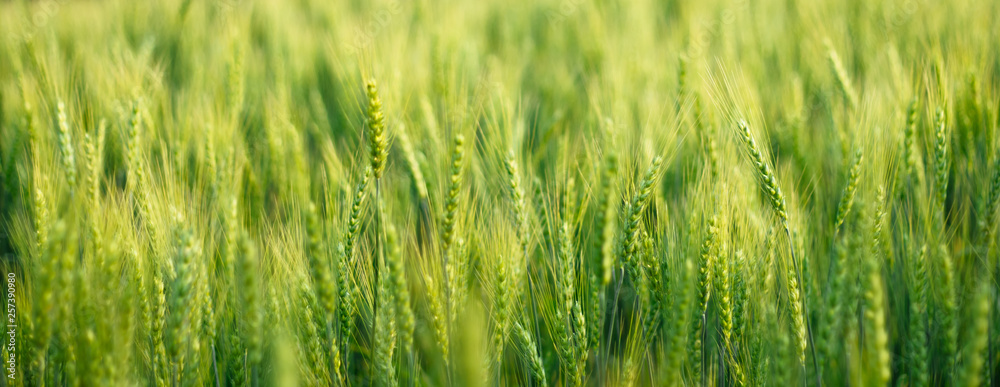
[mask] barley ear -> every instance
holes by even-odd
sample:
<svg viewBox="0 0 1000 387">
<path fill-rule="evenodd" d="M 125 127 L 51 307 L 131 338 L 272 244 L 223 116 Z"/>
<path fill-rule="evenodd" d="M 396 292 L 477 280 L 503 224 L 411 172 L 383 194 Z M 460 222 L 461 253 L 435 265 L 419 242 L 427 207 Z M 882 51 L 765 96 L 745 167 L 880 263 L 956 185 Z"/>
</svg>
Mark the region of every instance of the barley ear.
<svg viewBox="0 0 1000 387">
<path fill-rule="evenodd" d="M 77 178 L 77 174 L 74 145 L 72 137 L 72 132 L 68 122 L 65 105 L 62 101 L 59 101 L 57 107 L 57 113 L 59 133 L 59 145 L 62 156 L 63 169 L 66 175 L 68 186 L 72 192 L 75 187 Z"/>
<path fill-rule="evenodd" d="M 937 293 L 936 311 L 935 316 L 937 329 L 931 335 L 937 339 L 936 347 L 940 350 L 938 357 L 942 363 L 942 372 L 941 377 L 949 378 L 953 377 L 958 334 L 958 326 L 957 319 L 958 310 L 954 274 L 954 264 L 950 253 L 945 245 L 941 244 L 938 247 L 937 256 L 939 261 L 936 269 L 937 277 L 933 286 Z"/>
<path fill-rule="evenodd" d="M 461 134 L 457 134 L 454 140 L 454 144 L 447 195 L 445 203 L 445 215 L 443 221 L 442 242 L 443 250 L 447 256 L 454 242 L 455 238 L 458 208 L 460 192 L 462 185 L 462 174 L 465 154 L 464 147 L 465 137 Z"/>
<path fill-rule="evenodd" d="M 849 103 L 850 108 L 853 110 L 857 108 L 858 102 L 858 97 L 856 92 L 852 86 L 849 76 L 832 44 L 828 41 L 826 43 L 828 51 L 828 56 L 831 67 L 837 79 L 840 89 Z"/>
<path fill-rule="evenodd" d="M 703 348 L 705 335 L 707 307 L 711 297 L 714 270 L 713 270 L 716 251 L 716 246 L 718 234 L 716 216 L 712 216 L 708 221 L 705 236 L 701 248 L 697 282 L 698 295 L 692 328 L 692 337 L 690 359 L 693 364 L 694 375 L 695 379 L 703 378 L 704 364 Z"/>
<path fill-rule="evenodd" d="M 918 172 L 919 159 L 920 155 L 915 146 L 917 139 L 917 135 L 918 99 L 914 98 L 907 107 L 906 114 L 906 118 L 904 132 L 904 159 L 907 170 L 907 174 L 919 184 L 919 180 L 920 176 Z"/>
<path fill-rule="evenodd" d="M 997 152 L 993 166 L 993 174 L 990 181 L 989 190 L 984 208 L 986 213 L 983 216 L 983 222 L 985 222 L 984 231 L 984 239 L 987 244 L 997 242 L 992 242 L 996 233 L 998 225 L 1000 222 L 1000 152 Z M 990 245 L 985 246 L 988 252 Z"/>
<path fill-rule="evenodd" d="M 386 230 L 386 242 L 388 253 L 387 263 L 390 279 L 390 285 L 395 308 L 395 318 L 396 324 L 400 331 L 400 339 L 403 346 L 402 351 L 408 354 L 412 350 L 415 320 L 410 301 L 410 293 L 406 273 L 405 261 L 402 253 L 400 240 L 394 227 L 388 226 Z"/>
<path fill-rule="evenodd" d="M 388 146 L 388 139 L 385 132 L 385 119 L 383 114 L 381 98 L 379 96 L 377 86 L 374 79 L 370 79 L 366 84 L 366 93 L 368 100 L 367 115 L 366 120 L 368 132 L 367 133 L 370 151 L 372 169 L 376 180 L 380 179 L 384 170 L 387 156 Z"/>
<path fill-rule="evenodd" d="M 394 309 L 391 299 L 392 295 L 391 291 L 389 274 L 381 270 L 377 279 L 379 288 L 377 295 L 379 299 L 376 305 L 374 328 L 374 351 L 372 355 L 375 369 L 374 374 L 379 386 L 396 386 L 396 375 L 393 357 L 396 338 L 396 328 L 392 313 Z"/>
<path fill-rule="evenodd" d="M 347 221 L 347 225 L 343 237 L 344 253 L 349 261 L 353 263 L 353 258 L 354 246 L 360 233 L 362 218 L 362 212 L 364 209 L 364 202 L 367 196 L 367 189 L 373 169 L 367 166 L 362 176 L 355 189 Z"/>
<path fill-rule="evenodd" d="M 791 315 L 791 323 L 797 351 L 796 354 L 800 365 L 804 366 L 806 359 L 806 351 L 808 346 L 807 335 L 807 329 L 804 319 L 805 318 L 802 303 L 801 288 L 792 265 L 788 265 L 787 275 L 786 280 L 789 299 L 788 301 Z"/>
<path fill-rule="evenodd" d="M 984 359 L 988 345 L 990 309 L 991 299 L 990 295 L 991 291 L 988 282 L 984 281 L 979 285 L 977 285 L 969 306 L 968 321 L 966 330 L 965 345 L 962 351 L 962 364 L 958 378 L 963 386 L 979 386 L 983 376 Z"/>
<path fill-rule="evenodd" d="M 942 108 L 938 108 L 935 117 L 935 146 L 934 150 L 935 160 L 935 178 L 934 195 L 937 214 L 941 216 L 941 220 L 943 223 L 944 209 L 944 205 L 948 188 L 950 162 L 949 158 L 948 149 L 949 132 L 947 125 L 945 113 Z"/>
<path fill-rule="evenodd" d="M 617 159 L 616 155 L 612 153 L 605 158 L 604 167 L 602 170 L 601 183 L 601 191 L 597 213 L 596 230 L 601 232 L 601 236 L 599 248 L 601 260 L 601 285 L 606 286 L 610 283 L 614 264 L 614 235 L 616 223 L 614 214 L 616 210 L 612 181 L 617 171 Z"/>
<path fill-rule="evenodd" d="M 928 386 L 929 380 L 928 368 L 927 315 L 927 291 L 928 287 L 927 266 L 927 247 L 923 246 L 917 255 L 912 255 L 913 259 L 911 263 L 912 271 L 912 294 L 906 348 L 908 363 L 908 380 L 915 386 Z"/>
<path fill-rule="evenodd" d="M 336 308 L 336 298 L 332 276 L 330 272 L 329 260 L 324 252 L 322 233 L 318 211 L 315 205 L 310 202 L 306 211 L 307 251 L 306 250 L 309 265 L 310 275 L 322 309 L 322 317 L 325 322 L 332 317 Z"/>
<path fill-rule="evenodd" d="M 532 375 L 537 382 L 542 386 L 547 386 L 547 379 L 544 364 L 536 349 L 536 345 L 530 333 L 520 322 L 516 322 L 514 327 L 518 337 L 524 343 L 525 347 L 524 353 L 526 354 Z"/>
<path fill-rule="evenodd" d="M 843 195 L 839 204 L 834 227 L 835 232 L 840 228 L 849 213 L 852 206 L 859 181 L 863 158 L 862 151 L 859 147 L 855 152 L 854 156 L 854 160 L 848 176 L 848 183 L 844 190 Z"/>
<path fill-rule="evenodd" d="M 785 199 L 777 182 L 776 178 L 769 165 L 765 160 L 757 144 L 752 136 L 746 120 L 737 121 L 738 133 L 742 140 L 751 159 L 751 161 L 756 170 L 763 189 L 768 199 L 786 231 L 789 229 L 788 218 Z"/>
<path fill-rule="evenodd" d="M 622 264 L 631 267 L 637 264 L 633 261 L 639 248 L 640 224 L 642 214 L 649 202 L 655 184 L 659 176 L 660 168 L 662 164 L 662 158 L 658 156 L 653 159 L 651 164 L 644 174 L 642 179 L 626 211 L 624 234 L 622 249 Z"/>
<path fill-rule="evenodd" d="M 888 334 L 886 330 L 883 287 L 879 255 L 880 249 L 878 248 L 885 216 L 884 204 L 885 198 L 885 193 L 882 187 L 879 187 L 875 216 L 871 230 L 871 244 L 870 253 L 866 261 L 866 272 L 864 300 L 865 304 L 864 314 L 868 361 L 873 365 L 874 370 L 870 372 L 873 385 L 885 385 L 889 382 L 891 375 L 891 370 Z"/>
</svg>

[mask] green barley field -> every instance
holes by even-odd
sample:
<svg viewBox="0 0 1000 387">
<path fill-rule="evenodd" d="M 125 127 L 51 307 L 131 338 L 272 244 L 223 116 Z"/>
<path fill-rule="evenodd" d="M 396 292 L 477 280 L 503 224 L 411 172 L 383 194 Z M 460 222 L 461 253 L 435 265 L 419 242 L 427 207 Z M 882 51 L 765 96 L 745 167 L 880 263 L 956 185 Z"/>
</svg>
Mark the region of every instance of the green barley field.
<svg viewBox="0 0 1000 387">
<path fill-rule="evenodd" d="M 1000 384 L 1000 27 L 1000 2 L 992 0 L 630 0 L 441 0 L 168 0 L 160 1 L 0 0 L 0 265 L 5 283 L 0 386 L 993 386 Z"/>
</svg>

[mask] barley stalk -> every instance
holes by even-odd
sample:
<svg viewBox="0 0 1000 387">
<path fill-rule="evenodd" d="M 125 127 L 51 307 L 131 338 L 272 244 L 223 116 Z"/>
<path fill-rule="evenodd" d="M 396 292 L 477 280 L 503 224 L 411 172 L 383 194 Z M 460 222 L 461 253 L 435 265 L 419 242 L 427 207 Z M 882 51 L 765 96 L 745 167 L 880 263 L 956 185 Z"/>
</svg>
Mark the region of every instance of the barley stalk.
<svg viewBox="0 0 1000 387">
<path fill-rule="evenodd" d="M 785 231 L 788 240 L 793 265 L 792 267 L 796 285 L 801 283 L 801 275 L 798 262 L 795 256 L 795 250 L 788 219 L 785 199 L 777 182 L 774 174 L 765 160 L 751 134 L 747 122 L 740 119 L 737 123 L 738 134 L 741 138 L 751 159 L 752 164 L 756 169 L 758 174 L 757 178 L 762 183 L 762 187 L 766 194 Z M 807 345 L 812 351 L 813 363 L 817 380 L 817 385 L 821 386 L 822 382 L 815 352 L 815 344 Z M 808 343 L 814 343 L 811 326 L 807 316 L 805 316 L 805 330 L 808 335 Z M 801 310 L 809 311 L 804 298 L 801 298 Z M 803 352 L 806 346 L 802 346 Z M 805 360 L 803 355 L 802 360 Z"/>
</svg>

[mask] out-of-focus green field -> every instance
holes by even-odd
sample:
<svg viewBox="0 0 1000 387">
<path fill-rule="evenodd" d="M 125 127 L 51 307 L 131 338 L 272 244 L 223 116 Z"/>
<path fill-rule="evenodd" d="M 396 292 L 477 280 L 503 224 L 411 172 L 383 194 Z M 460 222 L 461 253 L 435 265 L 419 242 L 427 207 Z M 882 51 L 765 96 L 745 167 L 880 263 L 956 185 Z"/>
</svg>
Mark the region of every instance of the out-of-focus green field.
<svg viewBox="0 0 1000 387">
<path fill-rule="evenodd" d="M 100 1 L 0 1 L 0 266 L 7 283 L 0 386 L 674 386 L 993 386 L 1000 382 L 1000 314 L 998 301 L 1000 177 L 1000 2 L 911 0 L 503 1 L 276 1 L 272 0 Z"/>
</svg>

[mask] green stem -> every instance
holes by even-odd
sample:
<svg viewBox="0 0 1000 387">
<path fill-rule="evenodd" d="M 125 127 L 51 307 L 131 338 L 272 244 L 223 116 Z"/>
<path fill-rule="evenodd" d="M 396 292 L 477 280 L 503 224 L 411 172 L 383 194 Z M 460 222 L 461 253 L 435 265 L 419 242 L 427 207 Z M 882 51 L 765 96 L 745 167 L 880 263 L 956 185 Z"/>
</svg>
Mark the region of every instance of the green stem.
<svg viewBox="0 0 1000 387">
<path fill-rule="evenodd" d="M 383 257 L 384 249 L 383 239 L 382 210 L 383 212 L 381 197 L 381 179 L 376 177 L 375 185 L 376 189 L 375 194 L 375 208 L 376 248 L 376 256 L 372 261 L 373 284 L 379 282 L 379 273 Z M 372 313 L 375 314 L 379 307 L 378 302 L 379 285 L 373 286 Z M 377 367 L 371 367 L 371 380 L 376 380 Z M 375 343 L 376 339 L 374 326 L 371 332 L 371 343 Z"/>
<path fill-rule="evenodd" d="M 534 293 L 534 289 L 531 268 L 530 259 L 528 255 L 528 248 L 525 244 L 523 250 L 525 262 L 526 274 L 528 280 L 529 294 L 532 310 L 532 319 L 531 324 L 534 330 L 536 347 L 536 351 L 539 351 L 538 355 L 540 356 L 540 341 L 541 337 L 538 325 L 537 308 Z M 531 378 L 528 378 L 530 386 L 531 383 Z"/>
<path fill-rule="evenodd" d="M 613 303 L 610 315 L 612 320 L 609 325 L 606 337 L 602 342 L 606 340 L 606 351 L 604 359 L 605 363 L 604 368 L 607 369 L 607 362 L 609 361 L 611 353 L 611 336 L 614 331 L 614 327 L 617 320 L 615 318 L 620 292 L 624 277 L 624 266 L 615 274 L 618 278 L 615 291 L 615 295 L 613 299 Z"/>
<path fill-rule="evenodd" d="M 215 343 L 211 344 L 212 367 L 214 376 L 215 386 L 217 387 L 221 387 L 220 379 L 219 375 L 217 362 L 216 357 L 216 352 Z"/>
<path fill-rule="evenodd" d="M 810 322 L 810 312 L 806 303 L 805 284 L 802 280 L 797 259 L 796 258 L 794 244 L 789 228 L 786 225 L 785 229 L 788 240 L 792 260 L 798 283 L 799 283 L 803 293 L 801 298 L 802 300 L 803 316 L 807 330 L 809 345 L 812 357 L 812 361 L 816 375 L 817 386 L 822 387 L 822 379 L 818 365 L 815 349 L 815 343 L 813 339 L 813 335 Z"/>
</svg>

